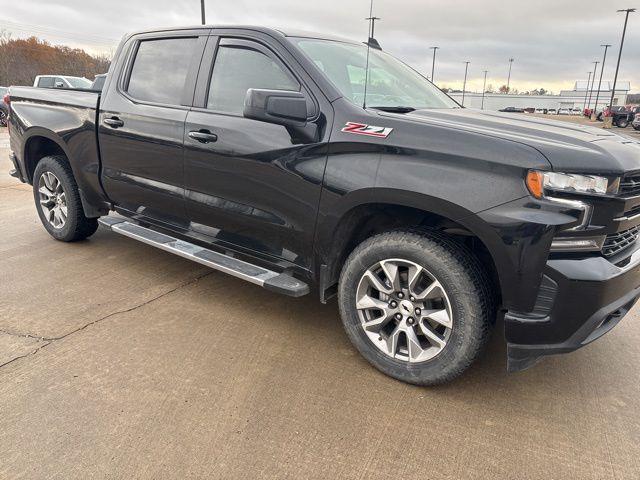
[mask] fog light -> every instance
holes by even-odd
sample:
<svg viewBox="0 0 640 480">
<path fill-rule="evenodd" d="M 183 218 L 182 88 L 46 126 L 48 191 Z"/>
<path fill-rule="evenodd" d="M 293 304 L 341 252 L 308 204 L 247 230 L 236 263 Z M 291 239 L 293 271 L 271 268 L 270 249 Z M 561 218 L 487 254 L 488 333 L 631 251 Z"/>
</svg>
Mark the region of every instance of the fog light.
<svg viewBox="0 0 640 480">
<path fill-rule="evenodd" d="M 556 238 L 552 240 L 551 251 L 558 252 L 585 251 L 600 251 L 604 243 L 606 236 L 601 236 L 597 237 L 590 237 Z"/>
</svg>

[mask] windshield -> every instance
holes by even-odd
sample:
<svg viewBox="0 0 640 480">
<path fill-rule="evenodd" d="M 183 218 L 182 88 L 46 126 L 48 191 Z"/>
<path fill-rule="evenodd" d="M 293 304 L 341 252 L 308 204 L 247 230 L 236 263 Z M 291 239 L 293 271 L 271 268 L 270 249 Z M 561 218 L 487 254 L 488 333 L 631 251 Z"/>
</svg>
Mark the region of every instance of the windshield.
<svg viewBox="0 0 640 480">
<path fill-rule="evenodd" d="M 369 57 L 369 69 L 366 104 L 369 107 L 404 107 L 412 109 L 439 108 L 459 108 L 458 104 L 410 67 L 390 55 L 371 47 Z M 291 38 L 305 54 L 316 64 L 343 95 L 356 105 L 362 106 L 364 101 L 367 55 L 367 47 L 363 45 L 353 44 L 336 41 L 305 38 Z"/>
<path fill-rule="evenodd" d="M 71 77 L 64 77 L 64 78 L 72 87 L 73 88 L 88 89 L 91 87 L 92 83 L 91 81 L 85 78 Z"/>
</svg>

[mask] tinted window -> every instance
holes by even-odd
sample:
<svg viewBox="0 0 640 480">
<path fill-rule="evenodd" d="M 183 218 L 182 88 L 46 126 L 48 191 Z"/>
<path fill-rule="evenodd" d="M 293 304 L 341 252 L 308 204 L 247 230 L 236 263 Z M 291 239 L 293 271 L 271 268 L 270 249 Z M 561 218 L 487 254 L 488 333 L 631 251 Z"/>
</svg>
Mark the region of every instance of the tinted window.
<svg viewBox="0 0 640 480">
<path fill-rule="evenodd" d="M 197 38 L 179 38 L 175 39 L 166 39 L 142 41 L 139 46 L 132 69 L 127 90 L 130 95 L 139 100 L 167 104 L 179 104 L 187 77 L 192 56 L 196 49 Z"/>
<path fill-rule="evenodd" d="M 54 87 L 54 77 L 43 77 L 39 79 L 38 83 L 38 87 L 50 88 Z"/>
<path fill-rule="evenodd" d="M 212 77 L 208 99 L 207 107 L 218 111 L 237 114 L 242 114 L 246 93 L 249 88 L 299 91 L 300 87 L 297 81 L 276 61 L 264 54 L 251 48 L 236 46 L 221 46 L 218 50 Z"/>
</svg>

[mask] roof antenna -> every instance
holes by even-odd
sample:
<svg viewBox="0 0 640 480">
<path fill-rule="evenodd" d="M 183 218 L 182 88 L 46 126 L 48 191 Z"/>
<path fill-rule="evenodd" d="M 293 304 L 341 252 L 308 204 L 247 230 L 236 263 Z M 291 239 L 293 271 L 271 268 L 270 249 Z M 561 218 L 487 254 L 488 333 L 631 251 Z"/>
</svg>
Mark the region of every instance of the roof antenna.
<svg viewBox="0 0 640 480">
<path fill-rule="evenodd" d="M 366 20 L 370 22 L 368 35 L 367 48 L 366 60 L 365 73 L 364 96 L 363 101 L 363 109 L 366 109 L 367 94 L 369 77 L 369 67 L 370 51 L 372 43 L 375 42 L 374 35 L 375 21 L 379 19 L 379 18 L 373 16 L 373 4 L 374 0 L 370 0 L 370 15 Z"/>
</svg>

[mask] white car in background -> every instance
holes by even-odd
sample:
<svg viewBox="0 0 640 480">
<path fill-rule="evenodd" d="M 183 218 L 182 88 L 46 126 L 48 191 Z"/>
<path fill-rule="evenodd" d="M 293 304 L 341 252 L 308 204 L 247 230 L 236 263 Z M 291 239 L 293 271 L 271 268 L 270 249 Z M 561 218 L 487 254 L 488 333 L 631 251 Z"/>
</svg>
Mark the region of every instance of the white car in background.
<svg viewBox="0 0 640 480">
<path fill-rule="evenodd" d="M 561 108 L 557 111 L 557 115 L 571 115 L 571 109 L 567 108 Z"/>
<path fill-rule="evenodd" d="M 87 78 L 70 76 L 54 75 L 37 75 L 33 86 L 43 88 L 59 88 L 82 89 L 90 89 L 93 82 Z"/>
</svg>

